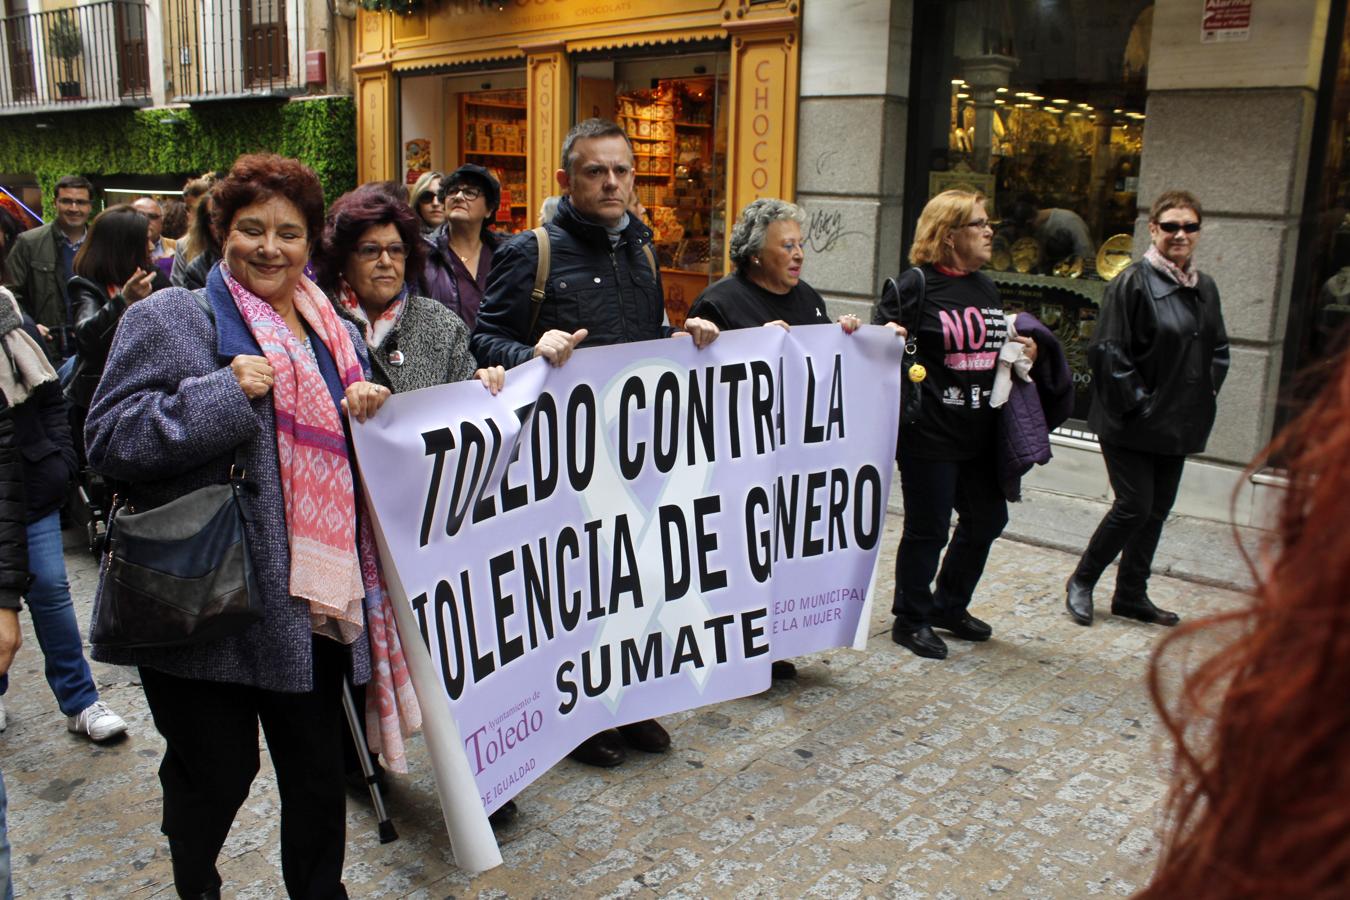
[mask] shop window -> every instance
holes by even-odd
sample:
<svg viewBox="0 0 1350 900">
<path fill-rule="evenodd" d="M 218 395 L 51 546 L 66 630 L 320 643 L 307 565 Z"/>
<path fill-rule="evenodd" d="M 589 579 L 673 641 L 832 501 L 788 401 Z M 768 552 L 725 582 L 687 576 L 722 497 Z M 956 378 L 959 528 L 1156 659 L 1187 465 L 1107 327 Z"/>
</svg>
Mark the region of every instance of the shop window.
<svg viewBox="0 0 1350 900">
<path fill-rule="evenodd" d="M 1328 30 L 1305 199 L 1303 223 L 1285 343 L 1282 390 L 1283 400 L 1277 412 L 1277 429 L 1291 420 L 1326 383 L 1325 366 L 1350 344 L 1350 19 L 1344 2 L 1333 4 Z"/>
<path fill-rule="evenodd" d="M 644 207 L 661 270 L 668 314 L 672 324 L 681 325 L 690 305 L 707 285 L 724 274 L 723 260 L 726 223 L 725 194 L 727 133 L 728 59 L 725 53 L 691 53 L 672 57 L 610 60 L 588 59 L 577 63 L 576 118 L 595 116 L 612 118 L 624 128 L 634 148 L 636 197 Z"/>
<path fill-rule="evenodd" d="M 1152 4 L 1138 0 L 922 0 L 916 4 L 915 32 L 932 38 L 915 44 L 906 201 L 906 245 L 925 201 L 943 190 L 959 186 L 984 193 L 997 228 L 988 273 L 998 284 L 1007 309 L 1032 312 L 1057 333 L 1068 354 L 1077 389 L 1074 420 L 1086 419 L 1090 382 L 1085 353 L 1107 282 L 1131 261 L 1134 225 L 1139 207 L 1150 199 L 1137 196 Z"/>
<path fill-rule="evenodd" d="M 536 226 L 537 211 L 528 210 L 528 123 L 527 94 L 523 69 L 481 69 L 467 72 L 451 70 L 400 78 L 400 136 L 403 164 L 402 178 L 411 186 L 425 171 L 451 172 L 464 162 L 480 165 L 492 171 L 501 185 L 502 195 L 493 230 L 505 236 Z"/>
<path fill-rule="evenodd" d="M 459 158 L 461 162 L 481 165 L 493 171 L 502 187 L 502 198 L 497 214 L 497 230 L 513 233 L 532 227 L 527 207 L 527 164 L 528 130 L 526 107 L 526 89 L 484 90 L 459 94 L 460 149 Z"/>
</svg>

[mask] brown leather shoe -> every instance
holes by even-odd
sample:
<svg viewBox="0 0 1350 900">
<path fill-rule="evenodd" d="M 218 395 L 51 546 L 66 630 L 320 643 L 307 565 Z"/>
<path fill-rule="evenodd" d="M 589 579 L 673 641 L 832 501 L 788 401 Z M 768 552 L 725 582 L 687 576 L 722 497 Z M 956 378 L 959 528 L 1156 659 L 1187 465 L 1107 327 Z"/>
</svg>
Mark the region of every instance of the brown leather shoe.
<svg viewBox="0 0 1350 900">
<path fill-rule="evenodd" d="M 610 728 L 588 738 L 570 752 L 568 756 L 572 759 L 587 765 L 609 768 L 619 765 L 626 759 L 626 750 L 617 732 Z"/>
<path fill-rule="evenodd" d="M 668 732 L 655 720 L 645 720 L 620 726 L 617 731 L 631 748 L 650 753 L 658 753 L 665 752 L 670 748 L 671 742 Z"/>
</svg>

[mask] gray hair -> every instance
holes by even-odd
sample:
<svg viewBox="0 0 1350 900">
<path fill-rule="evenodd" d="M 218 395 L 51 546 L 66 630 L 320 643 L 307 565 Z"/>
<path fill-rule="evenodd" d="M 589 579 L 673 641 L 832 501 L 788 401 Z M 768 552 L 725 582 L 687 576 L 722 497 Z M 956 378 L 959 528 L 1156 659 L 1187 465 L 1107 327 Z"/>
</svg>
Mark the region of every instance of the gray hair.
<svg viewBox="0 0 1350 900">
<path fill-rule="evenodd" d="M 561 197 L 557 195 L 551 195 L 544 198 L 539 211 L 539 225 L 546 225 L 552 222 L 556 214 Z"/>
<path fill-rule="evenodd" d="M 730 238 L 730 256 L 737 269 L 744 269 L 752 257 L 763 249 L 768 228 L 773 223 L 779 221 L 792 221 L 803 227 L 806 221 L 805 213 L 799 206 L 780 199 L 762 198 L 753 201 L 742 210 L 732 230 Z"/>
<path fill-rule="evenodd" d="M 623 128 L 613 121 L 600 118 L 588 118 L 574 125 L 565 137 L 560 157 L 561 167 L 570 177 L 572 173 L 571 168 L 576 161 L 575 144 L 581 140 L 614 136 L 622 137 L 632 152 L 632 144 Z"/>
</svg>

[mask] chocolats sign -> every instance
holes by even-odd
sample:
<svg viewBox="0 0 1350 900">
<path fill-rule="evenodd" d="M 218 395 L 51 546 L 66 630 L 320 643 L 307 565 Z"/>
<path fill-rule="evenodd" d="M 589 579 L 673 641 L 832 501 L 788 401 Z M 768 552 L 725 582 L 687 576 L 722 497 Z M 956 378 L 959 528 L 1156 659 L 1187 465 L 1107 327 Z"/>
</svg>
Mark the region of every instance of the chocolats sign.
<svg viewBox="0 0 1350 900">
<path fill-rule="evenodd" d="M 361 473 L 374 512 L 404 646 L 427 663 L 410 667 L 425 719 L 442 709 L 453 721 L 454 741 L 427 736 L 439 772 L 459 771 L 464 783 L 441 786 L 443 803 L 471 805 L 482 820 L 587 737 L 603 729 L 762 691 L 769 686 L 771 661 L 856 642 L 882 533 L 895 448 L 901 348 L 889 330 L 868 327 L 848 336 L 836 325 L 729 332 L 701 352 L 684 338 L 580 351 L 561 369 L 537 360 L 510 372 L 505 389 L 495 398 L 474 382 L 393 396 L 371 421 L 354 429 Z"/>
</svg>

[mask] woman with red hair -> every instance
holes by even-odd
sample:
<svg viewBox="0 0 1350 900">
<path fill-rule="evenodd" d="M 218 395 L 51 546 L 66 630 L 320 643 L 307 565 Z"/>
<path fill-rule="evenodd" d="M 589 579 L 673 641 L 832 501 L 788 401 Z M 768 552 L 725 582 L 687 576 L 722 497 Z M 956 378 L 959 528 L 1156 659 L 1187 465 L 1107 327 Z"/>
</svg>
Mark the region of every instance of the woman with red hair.
<svg viewBox="0 0 1350 900">
<path fill-rule="evenodd" d="M 1177 745 L 1171 827 L 1158 871 L 1141 898 L 1227 899 L 1344 897 L 1350 889 L 1350 709 L 1344 698 L 1350 686 L 1350 502 L 1350 354 L 1318 374 L 1327 384 L 1308 409 L 1251 465 L 1253 471 L 1275 458 L 1288 468 L 1289 485 L 1248 607 L 1184 627 L 1159 646 L 1150 676 L 1152 696 Z M 1189 673 L 1176 697 L 1165 699 L 1160 675 L 1163 662 L 1198 636 L 1235 631 L 1238 637 Z"/>
</svg>

